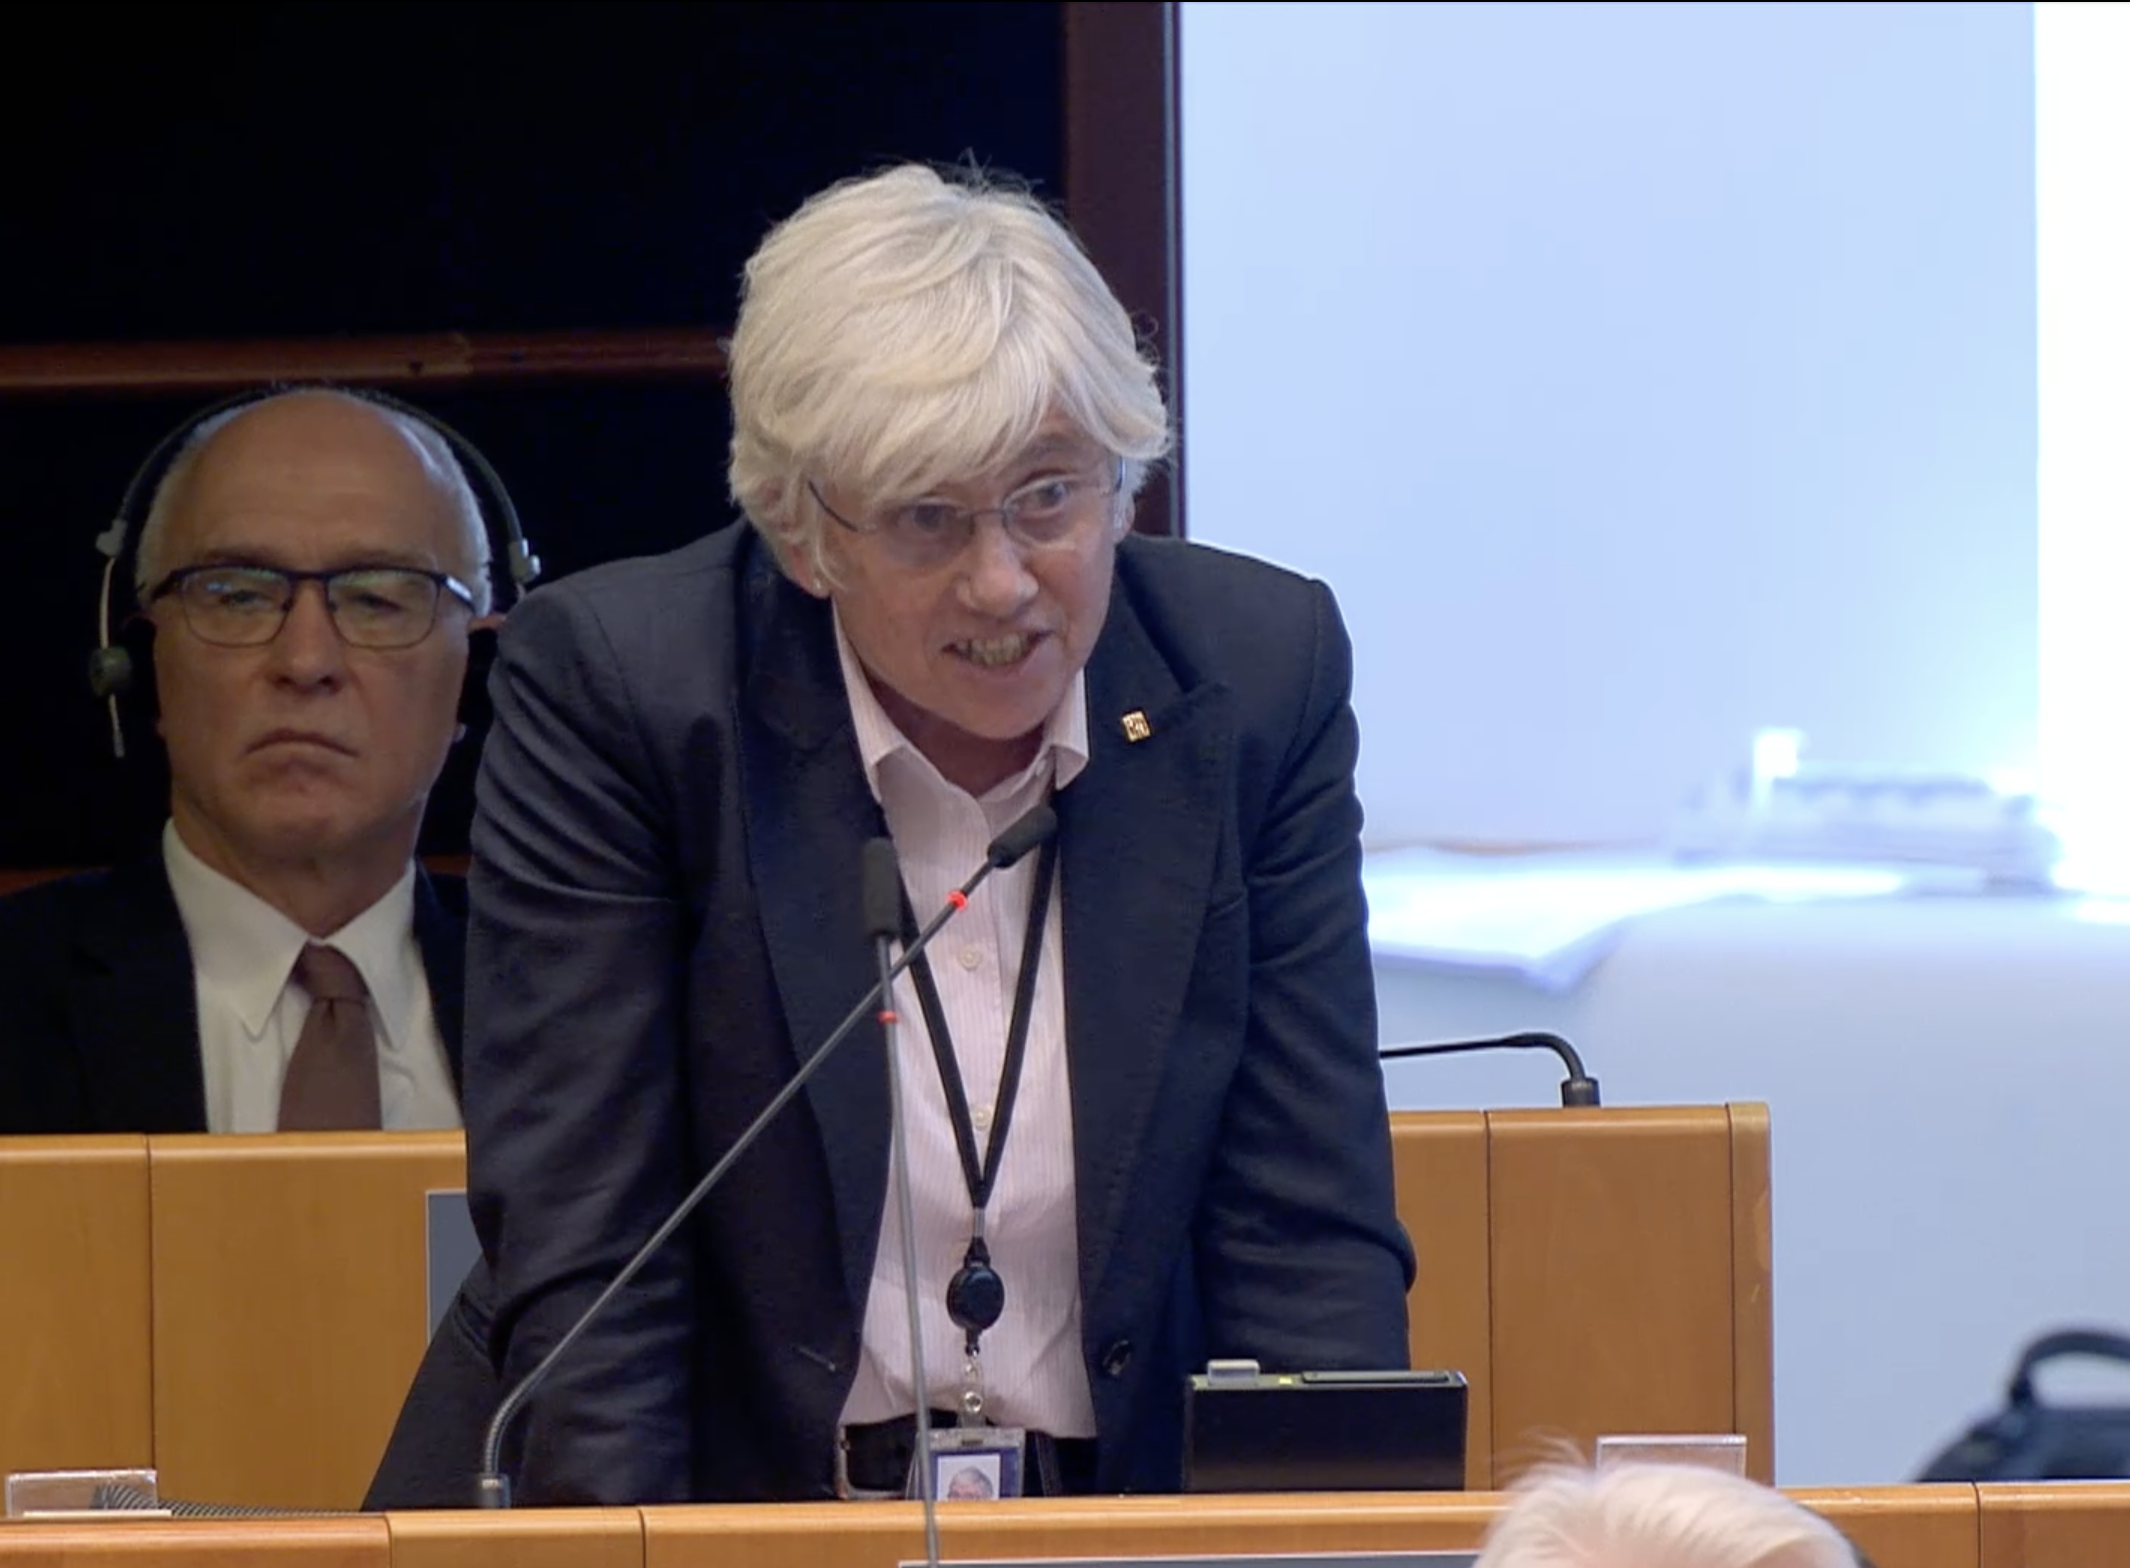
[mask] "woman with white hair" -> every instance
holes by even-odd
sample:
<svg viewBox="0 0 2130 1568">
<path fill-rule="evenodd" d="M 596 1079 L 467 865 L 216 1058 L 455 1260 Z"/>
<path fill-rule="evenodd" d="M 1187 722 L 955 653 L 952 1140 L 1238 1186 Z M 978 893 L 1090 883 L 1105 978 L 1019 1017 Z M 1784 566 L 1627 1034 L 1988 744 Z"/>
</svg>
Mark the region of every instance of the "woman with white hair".
<svg viewBox="0 0 2130 1568">
<path fill-rule="evenodd" d="M 889 1087 L 879 1026 L 869 1022 L 818 1074 L 528 1404 L 512 1471 L 528 1500 L 611 1503 L 900 1494 L 911 1471 L 917 1418 L 984 1429 L 1030 1492 L 1163 1490 L 1179 1484 L 1183 1380 L 1213 1357 L 1253 1357 L 1269 1370 L 1403 1367 L 1412 1254 L 1395 1215 L 1361 882 L 1349 644 L 1328 589 L 1258 562 L 1131 534 L 1133 498 L 1171 440 L 1156 373 L 1119 303 L 1065 226 L 1021 190 L 906 166 L 826 190 L 770 234 L 749 264 L 731 351 L 731 492 L 748 520 L 668 556 L 589 571 L 532 595 L 503 634 L 475 828 L 467 1083 L 471 1204 L 496 1284 L 496 1347 L 507 1382 L 527 1372 L 869 988 L 877 973 L 861 914 L 861 850 L 893 840 L 912 922 L 942 910 L 1006 828 L 1048 805 L 1056 836 L 982 883 L 893 995 L 914 1187 L 908 1236 L 889 1189 Z"/>
<path fill-rule="evenodd" d="M 1858 1568 L 1860 1558 L 1834 1526 L 1769 1487 L 1723 1471 L 1689 1465 L 1628 1462 L 1587 1469 L 1566 1465 L 1545 1467 L 1524 1478 L 1515 1501 L 1491 1529 L 1476 1568 Z"/>
</svg>

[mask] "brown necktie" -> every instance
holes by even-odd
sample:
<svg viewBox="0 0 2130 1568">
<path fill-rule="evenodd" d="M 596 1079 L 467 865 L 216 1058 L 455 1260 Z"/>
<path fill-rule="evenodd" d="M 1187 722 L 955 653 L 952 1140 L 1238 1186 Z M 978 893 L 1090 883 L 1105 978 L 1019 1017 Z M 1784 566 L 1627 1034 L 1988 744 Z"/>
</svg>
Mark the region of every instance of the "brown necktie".
<svg viewBox="0 0 2130 1568">
<path fill-rule="evenodd" d="M 336 950 L 315 943 L 307 945 L 294 966 L 294 976 L 313 999 L 284 1075 L 278 1124 L 281 1131 L 376 1130 L 381 1124 L 377 1047 L 368 1012 L 366 987 L 354 964 Z"/>
</svg>

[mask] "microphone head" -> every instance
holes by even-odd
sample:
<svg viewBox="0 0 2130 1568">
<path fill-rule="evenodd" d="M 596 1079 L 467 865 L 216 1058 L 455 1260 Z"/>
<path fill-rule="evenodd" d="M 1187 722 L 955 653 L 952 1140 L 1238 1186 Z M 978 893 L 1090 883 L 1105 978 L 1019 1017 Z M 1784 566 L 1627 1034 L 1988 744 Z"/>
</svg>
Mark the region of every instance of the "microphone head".
<svg viewBox="0 0 2130 1568">
<path fill-rule="evenodd" d="M 1024 814 L 992 841 L 987 852 L 988 865 L 995 870 L 1007 869 L 1052 838 L 1058 830 L 1058 819 L 1052 807 L 1039 804 Z"/>
<path fill-rule="evenodd" d="M 895 847 L 892 840 L 882 837 L 866 841 L 862 851 L 862 897 L 866 934 L 869 940 L 893 940 L 902 933 L 902 887 Z"/>
</svg>

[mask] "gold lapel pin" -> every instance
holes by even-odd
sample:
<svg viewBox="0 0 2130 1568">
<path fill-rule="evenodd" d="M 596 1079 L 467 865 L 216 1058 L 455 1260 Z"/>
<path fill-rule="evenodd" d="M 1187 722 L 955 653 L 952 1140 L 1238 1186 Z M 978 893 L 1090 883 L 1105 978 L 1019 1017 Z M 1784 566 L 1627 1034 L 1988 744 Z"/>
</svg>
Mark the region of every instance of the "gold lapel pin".
<svg viewBox="0 0 2130 1568">
<path fill-rule="evenodd" d="M 1123 715 L 1121 722 L 1123 732 L 1129 742 L 1136 743 L 1148 739 L 1152 733 L 1150 724 L 1142 710 L 1133 710 Z"/>
</svg>

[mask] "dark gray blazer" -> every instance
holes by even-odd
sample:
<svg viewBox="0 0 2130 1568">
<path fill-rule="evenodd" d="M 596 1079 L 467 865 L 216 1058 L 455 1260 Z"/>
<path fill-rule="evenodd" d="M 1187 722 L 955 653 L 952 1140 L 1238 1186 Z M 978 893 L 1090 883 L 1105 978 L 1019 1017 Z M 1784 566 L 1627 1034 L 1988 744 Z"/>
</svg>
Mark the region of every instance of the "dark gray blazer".
<svg viewBox="0 0 2130 1568">
<path fill-rule="evenodd" d="M 1164 1490 L 1179 1483 L 1181 1384 L 1210 1357 L 1254 1356 L 1270 1369 L 1404 1367 L 1411 1251 L 1395 1214 L 1361 881 L 1349 646 L 1328 590 L 1270 566 L 1187 544 L 1130 539 L 1120 549 L 1109 617 L 1086 671 L 1092 760 L 1057 800 L 1084 1339 L 1103 1490 Z M 508 1382 L 527 1371 L 872 983 L 858 890 L 861 844 L 884 830 L 853 737 L 828 608 L 785 581 L 750 530 L 733 527 L 672 555 L 591 570 L 542 589 L 513 611 L 502 635 L 474 829 L 466 1093 L 472 1209 L 496 1281 L 495 1341 Z M 889 1125 L 882 1040 L 870 1024 L 835 1056 L 532 1401 L 514 1471 L 524 1501 L 624 1503 L 828 1497 L 836 1426 L 854 1374 L 886 1189 Z M 1151 736 L 1127 740 L 1125 714 L 1143 714 Z"/>
</svg>

